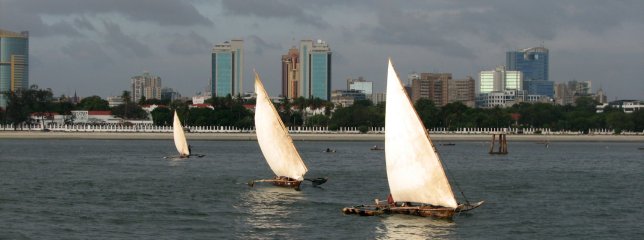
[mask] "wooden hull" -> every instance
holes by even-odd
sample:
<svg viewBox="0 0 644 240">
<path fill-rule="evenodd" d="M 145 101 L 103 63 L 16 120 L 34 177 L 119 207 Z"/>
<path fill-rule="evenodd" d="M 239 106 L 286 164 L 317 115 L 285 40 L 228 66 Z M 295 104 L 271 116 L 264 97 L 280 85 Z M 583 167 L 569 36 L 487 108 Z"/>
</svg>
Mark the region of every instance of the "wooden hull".
<svg viewBox="0 0 644 240">
<path fill-rule="evenodd" d="M 289 188 L 293 188 L 298 191 L 300 190 L 300 184 L 303 182 L 291 179 L 274 179 L 276 180 L 271 183 L 276 186 Z"/>
<path fill-rule="evenodd" d="M 474 204 L 460 204 L 455 210 L 454 208 L 430 206 L 406 206 L 406 207 L 394 205 L 365 205 L 343 208 L 343 213 L 348 214 L 355 214 L 361 216 L 373 216 L 385 214 L 402 214 L 445 219 L 451 219 L 456 213 L 468 211 L 478 207 L 483 204 L 483 200 Z"/>
<path fill-rule="evenodd" d="M 442 218 L 447 219 L 452 218 L 456 211 L 457 210 L 453 208 L 437 207 L 425 206 L 403 207 L 399 207 L 391 206 L 393 207 L 381 206 L 356 206 L 354 207 L 349 207 L 342 209 L 343 213 L 348 214 L 355 214 L 361 216 L 373 216 L 385 214 L 402 214 L 419 216 L 426 217 Z"/>
</svg>

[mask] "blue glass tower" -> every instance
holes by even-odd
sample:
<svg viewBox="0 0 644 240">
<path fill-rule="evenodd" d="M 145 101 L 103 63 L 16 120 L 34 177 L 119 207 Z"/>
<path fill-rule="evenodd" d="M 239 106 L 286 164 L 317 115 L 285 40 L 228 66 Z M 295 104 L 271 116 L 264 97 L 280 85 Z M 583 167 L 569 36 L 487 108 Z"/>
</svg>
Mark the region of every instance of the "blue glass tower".
<svg viewBox="0 0 644 240">
<path fill-rule="evenodd" d="M 27 89 L 29 84 L 29 70 L 28 66 L 29 40 L 28 32 L 24 32 L 18 33 L 7 31 L 0 29 L 0 108 L 5 108 L 7 105 L 7 94 L 10 92 L 22 89 Z"/>
<path fill-rule="evenodd" d="M 302 96 L 306 98 L 319 98 L 325 100 L 330 100 L 331 92 L 331 51 L 327 44 L 321 40 L 314 42 L 311 40 L 302 40 L 300 47 L 301 74 L 300 78 L 302 82 L 301 87 L 300 85 Z"/>
<path fill-rule="evenodd" d="M 243 40 L 232 40 L 229 42 L 227 41 L 221 44 L 215 45 L 212 52 L 212 64 L 211 93 L 213 97 L 224 97 L 228 95 L 234 96 L 241 95 L 243 90 Z"/>
<path fill-rule="evenodd" d="M 549 81 L 549 52 L 547 48 L 541 47 L 534 47 L 532 48 L 528 48 L 516 51 L 508 51 L 506 54 L 506 62 L 507 70 L 514 71 L 521 71 L 523 74 L 524 81 L 523 85 L 528 94 L 539 95 L 543 95 L 553 97 L 554 93 L 554 85 L 552 81 Z"/>
</svg>

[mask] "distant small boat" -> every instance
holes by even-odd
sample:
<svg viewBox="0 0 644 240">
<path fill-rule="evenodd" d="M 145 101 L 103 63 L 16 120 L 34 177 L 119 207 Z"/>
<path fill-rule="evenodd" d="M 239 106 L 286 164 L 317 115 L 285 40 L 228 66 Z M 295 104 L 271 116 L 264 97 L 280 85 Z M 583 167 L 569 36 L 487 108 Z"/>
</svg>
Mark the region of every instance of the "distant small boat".
<svg viewBox="0 0 644 240">
<path fill-rule="evenodd" d="M 438 145 L 445 146 L 455 146 L 455 143 L 442 143 Z"/>
<path fill-rule="evenodd" d="M 384 150 L 384 148 L 382 148 L 376 145 L 374 145 L 374 146 L 370 148 L 370 150 L 379 151 L 380 150 Z"/>
<path fill-rule="evenodd" d="M 329 153 L 335 153 L 336 151 L 337 150 L 333 149 L 328 148 L 326 149 L 322 152 Z"/>
<path fill-rule="evenodd" d="M 255 73 L 255 91 L 257 95 L 255 113 L 255 126 L 258 143 L 267 163 L 276 176 L 272 179 L 267 179 L 253 180 L 247 183 L 251 187 L 258 182 L 269 182 L 276 186 L 292 188 L 299 191 L 302 181 L 307 180 L 312 182 L 314 186 L 320 185 L 326 182 L 327 178 L 305 179 L 304 176 L 308 170 L 294 145 L 292 140 L 275 107 L 269 97 L 257 73 Z"/>
<path fill-rule="evenodd" d="M 173 137 L 176 148 L 180 156 L 172 157 L 165 157 L 168 158 L 188 158 L 192 156 L 197 157 L 201 157 L 206 156 L 201 154 L 191 154 L 191 145 L 188 145 L 184 130 L 181 123 L 179 119 L 176 111 L 175 110 L 173 121 Z"/>
<path fill-rule="evenodd" d="M 390 60 L 388 66 L 386 110 L 385 121 L 385 155 L 388 184 L 391 193 L 385 204 L 376 199 L 375 205 L 360 205 L 341 209 L 346 214 L 356 214 L 362 216 L 371 216 L 383 214 L 403 214 L 421 216 L 429 216 L 439 218 L 451 218 L 455 213 L 468 211 L 480 206 L 483 201 L 471 204 L 468 202 L 459 204 L 456 200 L 444 170 L 443 166 L 426 129 L 417 114 L 392 65 Z"/>
</svg>

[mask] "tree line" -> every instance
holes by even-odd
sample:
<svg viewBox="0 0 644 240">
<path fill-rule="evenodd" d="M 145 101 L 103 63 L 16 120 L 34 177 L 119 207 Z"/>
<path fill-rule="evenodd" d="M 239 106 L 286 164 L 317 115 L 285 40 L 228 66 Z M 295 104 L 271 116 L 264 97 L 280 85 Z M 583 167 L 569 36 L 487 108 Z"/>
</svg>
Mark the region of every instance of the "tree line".
<svg viewBox="0 0 644 240">
<path fill-rule="evenodd" d="M 549 128 L 555 131 L 565 130 L 586 132 L 590 129 L 613 129 L 617 131 L 644 131 L 644 111 L 640 110 L 630 113 L 625 113 L 620 109 L 606 107 L 603 113 L 596 113 L 597 102 L 587 97 L 581 97 L 576 100 L 576 104 L 563 106 L 544 103 L 520 103 L 508 108 L 495 108 L 489 109 L 471 108 L 459 102 L 451 103 L 441 107 L 426 99 L 420 99 L 414 104 L 419 116 L 427 128 L 446 128 L 452 130 L 460 128 L 491 128 L 512 127 Z M 148 115 L 140 106 L 148 104 L 161 105 L 150 113 L 153 123 L 160 126 L 171 126 L 173 114 L 176 110 L 184 125 L 197 126 L 234 126 L 240 128 L 251 128 L 255 125 L 253 112 L 244 105 L 254 105 L 254 99 L 248 100 L 232 96 L 210 98 L 205 102 L 213 108 L 189 108 L 191 102 L 150 99 L 143 98 L 136 102 L 131 101 L 130 92 L 124 91 L 122 95 L 123 103 L 111 108 L 107 101 L 97 96 L 85 97 L 77 105 L 63 99 L 70 99 L 62 95 L 59 101 L 53 101 L 53 95 L 50 89 L 39 89 L 36 85 L 28 89 L 9 93 L 7 108 L 0 111 L 0 121 L 13 124 L 30 123 L 32 115 L 43 120 L 53 113 L 71 117 L 71 110 L 111 111 L 114 116 L 127 120 L 136 119 L 148 119 Z M 318 98 L 310 99 L 301 97 L 291 100 L 284 98 L 275 104 L 284 123 L 288 126 L 328 127 L 331 131 L 343 127 L 355 127 L 364 132 L 373 127 L 384 127 L 385 111 L 385 103 L 374 104 L 368 100 L 359 100 L 349 107 L 336 106 L 330 102 Z M 66 124 L 74 124 L 74 118 L 65 119 Z"/>
</svg>

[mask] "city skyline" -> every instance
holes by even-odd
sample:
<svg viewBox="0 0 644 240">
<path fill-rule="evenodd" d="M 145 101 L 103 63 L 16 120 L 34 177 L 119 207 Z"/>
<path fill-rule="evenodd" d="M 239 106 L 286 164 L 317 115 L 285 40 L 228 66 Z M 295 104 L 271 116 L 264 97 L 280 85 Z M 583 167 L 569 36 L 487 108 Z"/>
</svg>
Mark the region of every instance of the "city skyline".
<svg viewBox="0 0 644 240">
<path fill-rule="evenodd" d="M 270 95 L 279 96 L 281 87 L 280 57 L 301 39 L 324 40 L 332 46 L 333 56 L 332 89 L 342 89 L 346 79 L 361 76 L 373 83 L 374 92 L 384 91 L 386 57 L 391 57 L 403 79 L 411 72 L 451 72 L 455 78 L 476 77 L 480 71 L 492 69 L 505 63 L 505 52 L 543 45 L 550 50 L 550 80 L 559 83 L 575 80 L 593 82 L 593 92 L 601 87 L 610 99 L 644 99 L 644 47 L 640 43 L 644 36 L 644 19 L 640 16 L 644 6 L 641 1 L 604 2 L 570 1 L 510 2 L 500 1 L 481 3 L 477 1 L 446 2 L 442 1 L 407 1 L 403 3 L 384 1 L 332 2 L 248 1 L 87 1 L 65 0 L 55 1 L 21 0 L 0 0 L 0 28 L 15 32 L 30 31 L 30 72 L 29 83 L 53 89 L 56 96 L 77 93 L 83 96 L 98 95 L 104 97 L 118 95 L 129 88 L 129 78 L 146 70 L 164 78 L 164 84 L 187 96 L 206 91 L 211 73 L 210 53 L 214 44 L 233 39 L 244 39 L 244 91 L 252 91 L 252 69 L 256 69 L 264 81 Z"/>
</svg>

